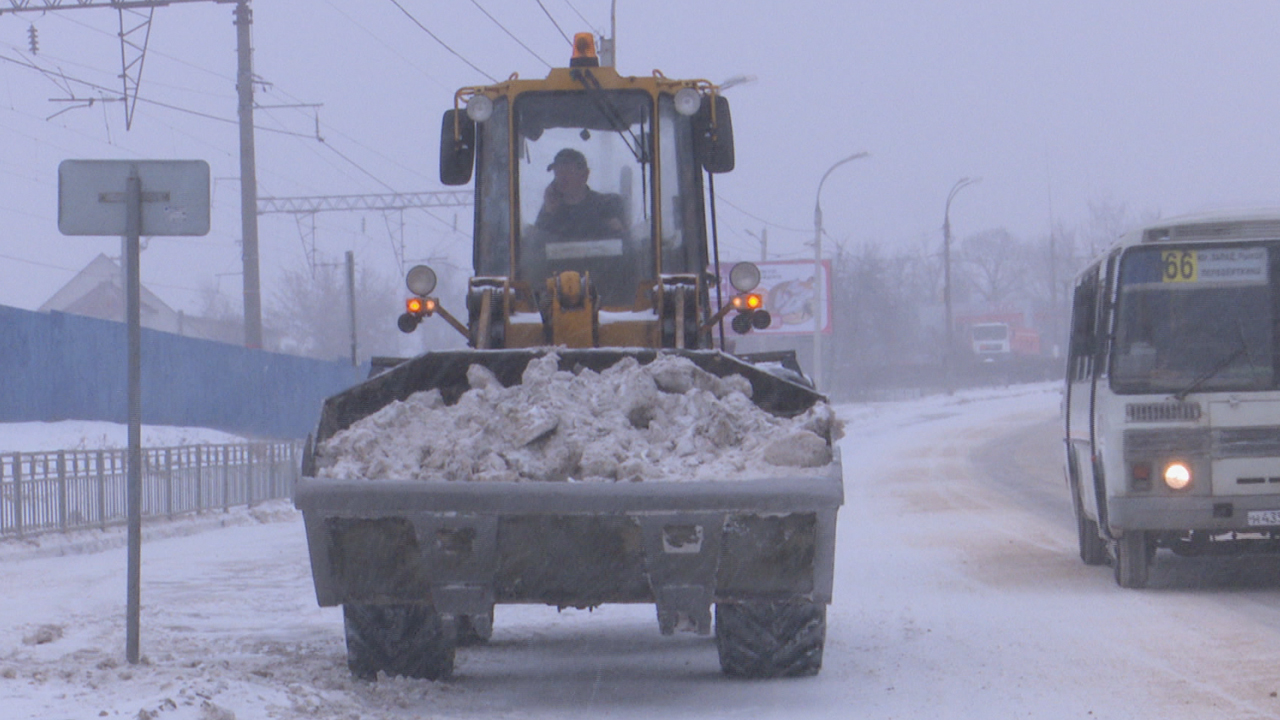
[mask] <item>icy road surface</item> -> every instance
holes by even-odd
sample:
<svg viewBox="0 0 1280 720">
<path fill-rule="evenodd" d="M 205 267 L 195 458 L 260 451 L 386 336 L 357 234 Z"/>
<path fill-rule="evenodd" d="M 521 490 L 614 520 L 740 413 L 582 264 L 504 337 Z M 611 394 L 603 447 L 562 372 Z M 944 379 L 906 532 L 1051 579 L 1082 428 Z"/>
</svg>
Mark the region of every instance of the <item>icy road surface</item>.
<svg viewBox="0 0 1280 720">
<path fill-rule="evenodd" d="M 499 606 L 491 644 L 459 649 L 456 678 L 446 682 L 396 680 L 371 685 L 350 680 L 345 667 L 340 610 L 315 606 L 301 521 L 287 504 L 153 527 L 144 547 L 142 641 L 145 665 L 124 664 L 124 554 L 119 533 L 83 535 L 79 545 L 46 538 L 40 546 L 0 543 L 0 716 L 7 718 L 297 719 L 306 718 L 1080 718 L 1277 718 L 1280 710 L 1280 560 L 1265 557 L 1218 561 L 1158 556 L 1149 591 L 1121 591 L 1106 568 L 1086 568 L 1077 558 L 1075 531 L 1059 465 L 1058 387 L 1047 385 L 900 403 L 842 406 L 847 503 L 840 514 L 835 601 L 830 610 L 824 670 L 818 677 L 783 681 L 734 681 L 720 676 L 711 638 L 659 635 L 651 606 L 607 606 L 593 612 Z"/>
</svg>

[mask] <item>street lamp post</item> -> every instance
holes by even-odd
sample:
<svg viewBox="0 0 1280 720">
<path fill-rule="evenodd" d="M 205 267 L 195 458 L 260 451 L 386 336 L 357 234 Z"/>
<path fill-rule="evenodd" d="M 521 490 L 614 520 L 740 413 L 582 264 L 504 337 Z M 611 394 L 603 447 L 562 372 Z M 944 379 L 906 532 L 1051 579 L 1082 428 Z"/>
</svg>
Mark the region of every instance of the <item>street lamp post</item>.
<svg viewBox="0 0 1280 720">
<path fill-rule="evenodd" d="M 814 223 L 815 232 L 814 243 L 815 256 L 814 265 L 814 307 L 813 366 L 815 388 L 821 391 L 823 387 L 822 356 L 822 343 L 821 339 L 825 315 L 822 311 L 824 304 L 824 287 L 821 263 L 821 240 L 823 232 L 822 212 L 820 202 L 822 187 L 827 179 L 836 168 L 854 160 L 869 156 L 869 152 L 860 152 L 844 158 L 833 164 L 821 178 L 815 198 Z"/>
<path fill-rule="evenodd" d="M 975 178 L 964 177 L 957 181 L 950 190 L 946 203 L 943 228 L 944 236 L 944 283 L 945 327 L 944 374 L 948 392 L 954 391 L 954 353 L 950 250 L 951 244 L 951 230 L 949 218 L 949 211 L 952 200 L 961 188 L 981 181 L 981 177 Z"/>
</svg>

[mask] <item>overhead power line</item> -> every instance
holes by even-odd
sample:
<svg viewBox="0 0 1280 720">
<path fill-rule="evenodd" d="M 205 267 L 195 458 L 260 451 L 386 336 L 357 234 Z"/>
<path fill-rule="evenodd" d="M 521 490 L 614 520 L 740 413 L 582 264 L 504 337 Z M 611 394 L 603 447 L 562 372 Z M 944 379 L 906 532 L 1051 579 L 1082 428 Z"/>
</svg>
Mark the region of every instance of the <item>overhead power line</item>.
<svg viewBox="0 0 1280 720">
<path fill-rule="evenodd" d="M 603 36 L 604 32 L 597 27 L 582 14 L 570 0 L 565 0 L 565 4 L 589 27 L 598 35 Z"/>
<path fill-rule="evenodd" d="M 782 230 L 807 233 L 812 232 L 812 228 L 806 229 L 786 226 L 778 224 L 755 215 L 725 198 L 723 194 L 717 193 L 716 200 L 723 203 L 749 217 L 771 227 Z"/>
<path fill-rule="evenodd" d="M 554 67 L 529 47 L 509 30 L 483 7 L 477 0 L 471 0 L 472 4 L 474 5 L 487 17 L 505 33 L 523 48 L 549 68 Z"/>
<path fill-rule="evenodd" d="M 572 45 L 572 41 L 545 6 L 542 0 L 536 0 L 537 3 L 547 17 L 560 33 L 567 43 Z"/>
<path fill-rule="evenodd" d="M 438 43 L 442 47 L 473 69 L 483 75 L 491 81 L 496 83 L 498 79 L 485 72 L 466 58 L 449 46 L 429 29 L 419 21 L 406 9 L 402 6 L 398 0 L 390 0 L 398 9 L 416 25 Z"/>
<path fill-rule="evenodd" d="M 6 62 L 37 71 L 49 77 L 61 79 L 99 92 L 110 93 L 113 97 L 105 98 L 93 98 L 92 101 L 119 100 L 115 96 L 118 91 L 114 89 L 89 81 L 69 76 L 64 73 L 54 73 L 33 63 L 0 54 L 0 61 Z M 237 120 L 218 116 L 139 96 L 136 101 L 147 104 L 206 119 L 229 124 L 238 124 Z M 262 131 L 307 138 L 314 137 L 308 134 L 262 126 L 255 124 L 254 129 Z M 75 100 L 83 100 L 87 102 L 91 98 L 71 98 Z"/>
</svg>

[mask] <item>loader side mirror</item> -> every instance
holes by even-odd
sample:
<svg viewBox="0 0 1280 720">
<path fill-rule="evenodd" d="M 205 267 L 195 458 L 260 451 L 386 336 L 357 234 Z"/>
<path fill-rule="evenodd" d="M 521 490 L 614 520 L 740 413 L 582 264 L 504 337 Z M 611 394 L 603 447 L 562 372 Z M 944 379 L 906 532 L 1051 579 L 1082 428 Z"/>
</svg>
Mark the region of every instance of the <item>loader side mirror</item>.
<svg viewBox="0 0 1280 720">
<path fill-rule="evenodd" d="M 712 125 L 712 102 L 703 102 L 693 119 L 695 146 L 695 151 L 699 161 L 709 173 L 726 173 L 734 169 L 735 161 L 732 125 L 728 99 L 717 94 L 714 98 L 715 117 Z"/>
<path fill-rule="evenodd" d="M 465 111 L 449 110 L 444 113 L 441 130 L 440 143 L 440 179 L 443 184 L 453 186 L 468 184 L 471 180 L 475 157 L 475 139 L 476 131 L 475 122 L 468 117 Z"/>
</svg>

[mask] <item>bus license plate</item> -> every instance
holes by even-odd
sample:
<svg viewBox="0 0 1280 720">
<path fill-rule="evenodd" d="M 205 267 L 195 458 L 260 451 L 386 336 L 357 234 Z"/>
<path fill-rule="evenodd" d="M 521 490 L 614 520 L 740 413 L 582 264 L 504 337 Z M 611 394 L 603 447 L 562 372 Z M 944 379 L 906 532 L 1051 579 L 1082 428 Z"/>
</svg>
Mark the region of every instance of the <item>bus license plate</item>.
<svg viewBox="0 0 1280 720">
<path fill-rule="evenodd" d="M 1249 511 L 1247 514 L 1247 524 L 1250 526 L 1267 526 L 1280 525 L 1280 510 L 1264 510 L 1260 511 Z"/>
</svg>

